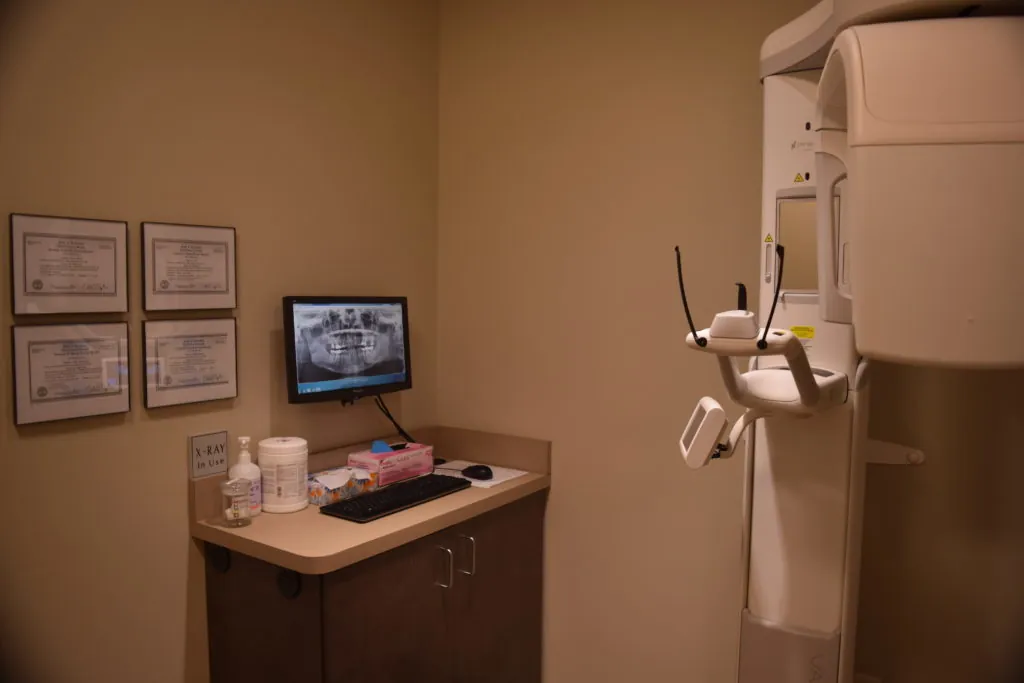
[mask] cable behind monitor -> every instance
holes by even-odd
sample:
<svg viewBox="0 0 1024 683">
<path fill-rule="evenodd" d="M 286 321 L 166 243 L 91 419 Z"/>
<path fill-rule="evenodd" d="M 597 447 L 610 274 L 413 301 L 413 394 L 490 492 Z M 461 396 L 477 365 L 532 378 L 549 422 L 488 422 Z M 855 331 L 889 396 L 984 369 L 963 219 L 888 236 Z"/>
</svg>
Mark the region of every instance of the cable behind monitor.
<svg viewBox="0 0 1024 683">
<path fill-rule="evenodd" d="M 409 443 L 416 443 L 415 439 L 407 432 L 403 428 L 392 415 L 382 397 L 378 395 L 374 397 L 375 403 L 380 411 L 384 414 L 393 425 L 401 436 Z"/>
</svg>

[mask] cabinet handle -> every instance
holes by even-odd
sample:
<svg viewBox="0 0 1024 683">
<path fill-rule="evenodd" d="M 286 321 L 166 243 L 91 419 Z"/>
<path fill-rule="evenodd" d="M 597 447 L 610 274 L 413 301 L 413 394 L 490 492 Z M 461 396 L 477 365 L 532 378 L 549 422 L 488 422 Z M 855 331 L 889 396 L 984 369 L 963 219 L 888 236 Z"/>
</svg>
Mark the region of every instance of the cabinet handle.
<svg viewBox="0 0 1024 683">
<path fill-rule="evenodd" d="M 476 572 L 476 542 L 474 537 L 469 535 L 460 534 L 460 538 L 468 540 L 471 544 L 471 566 L 469 570 L 459 569 L 458 572 L 468 576 L 474 576 Z"/>
<path fill-rule="evenodd" d="M 447 589 L 451 588 L 454 578 L 454 555 L 451 549 L 438 545 L 436 548 L 445 552 L 448 556 L 448 579 L 447 584 L 435 579 L 434 585 Z"/>
</svg>

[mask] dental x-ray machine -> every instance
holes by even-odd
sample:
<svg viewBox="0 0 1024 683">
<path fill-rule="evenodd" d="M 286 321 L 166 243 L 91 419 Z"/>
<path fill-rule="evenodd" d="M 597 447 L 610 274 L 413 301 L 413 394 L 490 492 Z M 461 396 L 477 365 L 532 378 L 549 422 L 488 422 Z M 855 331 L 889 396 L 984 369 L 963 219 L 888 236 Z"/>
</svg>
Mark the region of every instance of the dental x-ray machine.
<svg viewBox="0 0 1024 683">
<path fill-rule="evenodd" d="M 921 464 L 923 452 L 867 438 L 870 360 L 962 368 L 1024 368 L 1024 276 L 1019 262 L 1024 252 L 1024 20 L 1020 3 L 934 0 L 826 0 L 767 38 L 761 52 L 764 106 L 763 225 L 757 240 L 761 264 L 759 310 L 769 312 L 762 327 L 747 307 L 745 286 L 739 285 L 737 309 L 717 314 L 708 329 L 697 330 L 689 310 L 678 248 L 679 285 L 688 326 L 687 346 L 716 356 L 728 396 L 746 410 L 730 430 L 724 409 L 711 397 L 701 399 L 678 444 L 687 464 L 695 469 L 734 454 L 748 426 L 744 512 L 744 593 L 738 671 L 738 683 L 853 683 L 864 480 L 866 463 Z"/>
</svg>

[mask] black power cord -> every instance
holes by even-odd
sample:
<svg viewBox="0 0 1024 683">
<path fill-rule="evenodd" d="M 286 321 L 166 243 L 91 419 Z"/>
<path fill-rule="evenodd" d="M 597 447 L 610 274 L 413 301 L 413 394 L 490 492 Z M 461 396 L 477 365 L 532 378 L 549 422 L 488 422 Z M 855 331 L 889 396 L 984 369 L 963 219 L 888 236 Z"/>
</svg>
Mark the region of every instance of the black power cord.
<svg viewBox="0 0 1024 683">
<path fill-rule="evenodd" d="M 379 395 L 374 397 L 377 407 L 389 420 L 405 440 L 410 443 L 415 443 L 415 439 L 407 432 L 402 427 L 393 416 L 382 398 Z"/>
</svg>

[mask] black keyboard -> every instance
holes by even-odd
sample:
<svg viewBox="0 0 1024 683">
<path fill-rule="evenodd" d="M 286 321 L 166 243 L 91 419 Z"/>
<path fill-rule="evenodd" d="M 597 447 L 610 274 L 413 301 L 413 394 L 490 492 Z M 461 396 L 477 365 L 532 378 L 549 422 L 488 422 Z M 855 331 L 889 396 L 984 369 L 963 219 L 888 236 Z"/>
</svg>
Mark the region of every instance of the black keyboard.
<svg viewBox="0 0 1024 683">
<path fill-rule="evenodd" d="M 358 523 L 365 523 L 449 494 L 470 487 L 471 483 L 463 478 L 434 474 L 428 474 L 407 481 L 399 482 L 359 496 L 320 507 L 321 513 Z"/>
</svg>

